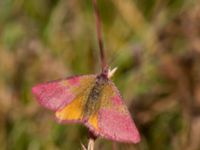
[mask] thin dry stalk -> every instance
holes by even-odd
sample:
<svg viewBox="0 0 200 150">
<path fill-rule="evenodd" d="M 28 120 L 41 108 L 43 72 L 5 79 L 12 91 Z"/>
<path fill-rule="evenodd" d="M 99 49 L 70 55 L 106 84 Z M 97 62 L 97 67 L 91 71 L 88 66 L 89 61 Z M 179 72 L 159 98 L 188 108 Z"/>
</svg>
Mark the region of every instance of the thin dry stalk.
<svg viewBox="0 0 200 150">
<path fill-rule="evenodd" d="M 95 140 L 92 138 L 90 138 L 88 144 L 87 150 L 94 150 L 94 144 Z"/>
</svg>

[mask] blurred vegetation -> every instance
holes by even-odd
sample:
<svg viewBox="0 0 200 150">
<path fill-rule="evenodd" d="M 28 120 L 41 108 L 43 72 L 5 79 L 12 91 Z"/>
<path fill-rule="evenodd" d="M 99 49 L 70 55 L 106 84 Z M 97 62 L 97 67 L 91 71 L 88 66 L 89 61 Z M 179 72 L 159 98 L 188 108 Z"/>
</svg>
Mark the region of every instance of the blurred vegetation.
<svg viewBox="0 0 200 150">
<path fill-rule="evenodd" d="M 112 68 L 118 66 L 118 70 L 113 79 L 119 88 L 142 135 L 142 142 L 136 145 L 116 143 L 103 139 L 98 139 L 95 146 L 96 150 L 111 149 L 113 145 L 118 150 L 200 150 L 200 47 L 200 2 L 196 0 L 112 0 L 98 0 L 103 24 L 104 40 L 106 47 L 107 58 Z M 91 4 L 91 0 L 0 0 L 0 7 L 0 123 L 0 149 L 5 150 L 71 150 L 81 149 L 81 143 L 87 144 L 87 129 L 79 125 L 60 125 L 55 122 L 53 114 L 39 106 L 31 93 L 31 87 L 37 83 L 56 79 L 77 74 L 88 74 L 100 71 L 93 10 Z"/>
</svg>

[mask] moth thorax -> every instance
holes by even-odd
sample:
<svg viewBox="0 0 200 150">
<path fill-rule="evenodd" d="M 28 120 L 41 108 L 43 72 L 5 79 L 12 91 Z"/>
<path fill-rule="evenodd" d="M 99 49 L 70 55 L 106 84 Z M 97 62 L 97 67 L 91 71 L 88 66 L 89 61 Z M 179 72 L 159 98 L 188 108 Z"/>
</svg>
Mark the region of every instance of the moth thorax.
<svg viewBox="0 0 200 150">
<path fill-rule="evenodd" d="M 108 81 L 108 79 L 104 76 L 100 75 L 98 76 L 97 76 L 96 80 L 91 90 L 90 91 L 85 107 L 85 114 L 86 116 L 96 112 L 96 110 L 97 112 L 100 105 L 101 101 L 100 102 L 101 98 L 102 91 L 105 85 Z"/>
<path fill-rule="evenodd" d="M 95 84 L 90 93 L 90 97 L 91 96 L 90 98 L 93 100 L 95 100 L 99 99 L 99 97 L 101 93 L 101 92 L 103 89 L 103 88 L 107 82 L 108 79 L 104 76 L 102 75 L 98 75 L 100 76 L 97 76 Z"/>
</svg>

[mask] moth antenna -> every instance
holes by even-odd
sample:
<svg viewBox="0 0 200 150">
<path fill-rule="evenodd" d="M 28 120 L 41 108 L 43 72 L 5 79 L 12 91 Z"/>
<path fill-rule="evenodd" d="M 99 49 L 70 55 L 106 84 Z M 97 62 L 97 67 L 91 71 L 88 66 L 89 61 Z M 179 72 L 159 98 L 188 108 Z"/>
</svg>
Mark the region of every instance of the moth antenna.
<svg viewBox="0 0 200 150">
<path fill-rule="evenodd" d="M 117 70 L 119 68 L 116 67 L 111 70 L 109 68 L 108 73 L 108 78 L 111 78 Z"/>
</svg>

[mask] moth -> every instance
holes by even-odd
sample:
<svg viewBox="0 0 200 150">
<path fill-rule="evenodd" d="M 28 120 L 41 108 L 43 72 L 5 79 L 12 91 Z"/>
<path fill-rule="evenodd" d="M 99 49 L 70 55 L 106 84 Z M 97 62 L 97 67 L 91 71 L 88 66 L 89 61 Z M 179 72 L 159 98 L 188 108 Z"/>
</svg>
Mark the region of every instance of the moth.
<svg viewBox="0 0 200 150">
<path fill-rule="evenodd" d="M 117 88 L 110 78 L 114 73 L 116 69 L 109 71 L 105 71 L 99 74 L 97 74 L 74 76 L 63 79 L 58 80 L 40 84 L 37 85 L 32 88 L 32 92 L 36 97 L 36 98 L 41 105 L 55 112 L 55 116 L 56 120 L 60 123 L 80 123 L 86 126 L 94 135 L 102 137 L 108 139 L 121 142 L 132 143 L 138 143 L 140 140 L 140 136 L 136 126 L 132 119 L 127 107 L 124 102 Z"/>
</svg>

